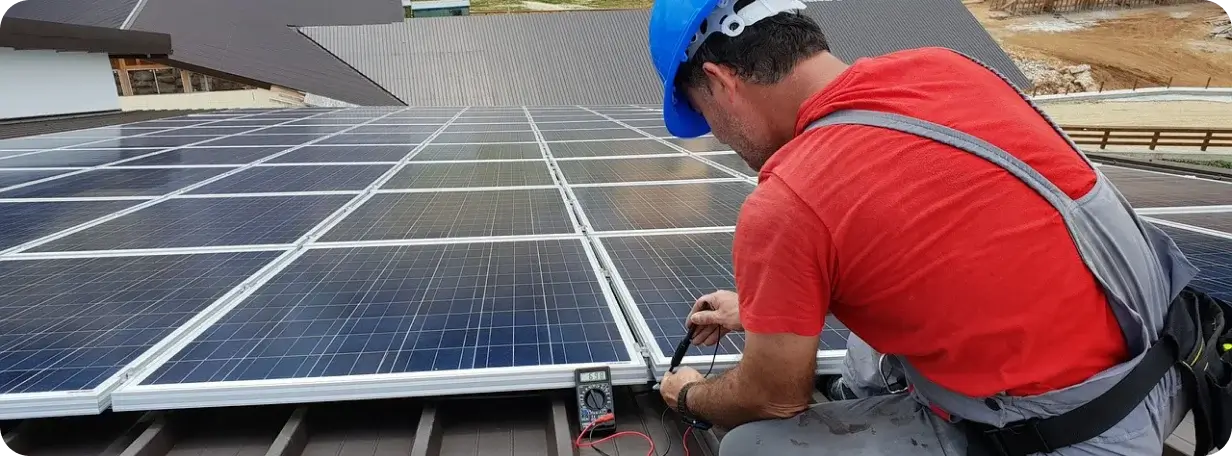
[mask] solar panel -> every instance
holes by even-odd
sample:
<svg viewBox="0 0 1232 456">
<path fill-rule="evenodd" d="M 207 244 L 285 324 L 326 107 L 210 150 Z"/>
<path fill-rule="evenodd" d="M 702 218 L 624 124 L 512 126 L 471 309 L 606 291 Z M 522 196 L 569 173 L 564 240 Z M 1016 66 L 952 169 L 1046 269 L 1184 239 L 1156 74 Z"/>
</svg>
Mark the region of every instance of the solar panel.
<svg viewBox="0 0 1232 456">
<path fill-rule="evenodd" d="M 220 147 L 218 148 L 186 148 L 169 151 L 141 159 L 123 163 L 123 166 L 159 166 L 224 164 L 241 165 L 253 162 L 287 149 L 283 147 Z"/>
<path fill-rule="evenodd" d="M 141 203 L 141 201 L 75 201 L 73 202 L 26 202 L 0 203 L 0 250 L 11 248 L 73 227 L 92 220 Z"/>
<path fill-rule="evenodd" d="M 413 150 L 416 146 L 354 146 L 350 145 L 318 146 L 306 146 L 271 160 L 270 163 L 318 163 L 341 162 L 398 162 Z"/>
<path fill-rule="evenodd" d="M 724 226 L 734 226 L 741 206 L 754 187 L 744 182 L 724 182 L 663 185 L 645 185 L 598 187 L 577 187 L 573 189 L 587 219 L 594 230 L 603 231 L 661 229 Z"/>
<path fill-rule="evenodd" d="M 650 127 L 663 127 L 663 121 L 660 119 L 650 119 L 646 120 L 625 120 L 621 122 L 625 124 L 636 128 L 643 129 Z"/>
<path fill-rule="evenodd" d="M 550 234 L 575 232 L 575 229 L 559 189 L 519 189 L 494 191 L 401 193 L 375 195 L 343 220 L 323 237 L 322 241 L 352 241 Z"/>
<path fill-rule="evenodd" d="M 514 144 L 455 144 L 449 145 L 429 144 L 413 157 L 411 161 L 450 160 L 495 160 L 518 159 L 537 159 L 542 157 L 542 153 L 538 144 L 530 143 L 518 143 Z"/>
<path fill-rule="evenodd" d="M 645 136 L 633 130 L 625 129 L 597 129 L 595 130 L 577 130 L 555 131 L 543 131 L 542 134 L 545 140 L 550 141 L 573 140 L 625 139 L 642 138 Z"/>
<path fill-rule="evenodd" d="M 527 120 L 524 114 L 520 112 L 505 114 L 477 115 L 473 115 L 469 112 L 459 117 L 456 122 L 461 123 L 495 123 L 524 122 Z"/>
<path fill-rule="evenodd" d="M 673 138 L 667 140 L 694 152 L 725 151 L 732 150 L 731 146 L 725 144 L 712 137 L 700 137 L 702 138 L 687 139 Z"/>
<path fill-rule="evenodd" d="M 328 145 L 331 144 L 387 144 L 416 145 L 426 140 L 430 134 L 428 133 L 403 133 L 399 134 L 391 133 L 383 134 L 342 134 L 325 139 L 316 144 Z"/>
<path fill-rule="evenodd" d="M 233 168 L 154 168 L 150 169 L 100 169 L 11 190 L 0 192 L 0 198 L 51 197 L 97 197 L 120 196 L 158 196 L 173 192 L 224 173 Z"/>
<path fill-rule="evenodd" d="M 708 155 L 704 156 L 705 159 L 713 161 L 747 176 L 757 177 L 758 173 L 751 168 L 739 155 L 733 153 L 727 154 Z"/>
<path fill-rule="evenodd" d="M 345 118 L 329 117 L 327 118 L 321 117 L 298 120 L 292 122 L 288 122 L 287 125 L 292 126 L 303 126 L 326 125 L 342 125 L 353 126 L 365 122 L 365 119 L 361 118 Z"/>
<path fill-rule="evenodd" d="M 251 126 L 245 127 L 219 127 L 207 126 L 205 127 L 194 127 L 168 130 L 152 133 L 145 137 L 193 136 L 225 136 L 244 133 L 252 131 L 256 128 Z M 261 133 L 268 133 L 268 131 L 264 131 Z"/>
<path fill-rule="evenodd" d="M 348 165 L 344 166 L 258 166 L 237 173 L 190 192 L 194 194 L 256 193 L 265 192 L 332 191 L 348 191 L 362 190 L 390 169 L 393 165 Z"/>
<path fill-rule="evenodd" d="M 661 354 L 669 357 L 686 334 L 685 320 L 697 298 L 717 290 L 735 291 L 732 255 L 733 234 L 728 232 L 670 235 L 630 236 L 602 238 L 600 242 L 611 259 L 623 286 L 627 291 L 640 319 L 644 321 Z M 836 319 L 829 317 L 826 322 L 820 344 L 822 350 L 844 350 L 850 331 Z M 731 333 L 718 345 L 719 355 L 740 355 L 744 342 L 743 334 Z M 714 352 L 714 347 L 691 347 L 687 355 L 710 358 Z"/>
<path fill-rule="evenodd" d="M 723 178 L 730 178 L 732 175 L 690 157 L 657 157 L 655 158 L 642 158 L 599 160 L 582 160 L 560 161 L 556 163 L 567 181 L 572 184 L 676 180 Z"/>
<path fill-rule="evenodd" d="M 658 126 L 652 127 L 640 127 L 639 129 L 648 134 L 658 137 L 669 137 L 674 136 L 670 132 L 666 127 Z M 725 151 L 732 149 L 728 146 L 724 145 L 721 147 L 726 147 Z"/>
<path fill-rule="evenodd" d="M 257 134 L 247 134 L 245 135 L 219 138 L 199 145 L 210 147 L 239 146 L 294 146 L 302 144 L 318 139 L 321 135 L 279 135 Z"/>
<path fill-rule="evenodd" d="M 286 196 L 192 199 L 171 199 L 29 250 L 43 252 L 62 251 L 139 249 L 214 246 L 227 246 L 292 243 L 354 197 L 349 195 L 332 195 L 328 196 Z"/>
<path fill-rule="evenodd" d="M 16 185 L 68 172 L 64 170 L 0 170 L 0 188 Z"/>
<path fill-rule="evenodd" d="M 648 139 L 644 140 L 636 140 L 601 142 L 557 142 L 549 143 L 549 147 L 553 155 L 557 158 L 569 158 L 607 156 L 666 154 L 682 154 L 678 150 L 655 140 Z"/>
<path fill-rule="evenodd" d="M 1151 215 L 1151 217 L 1185 224 L 1202 228 L 1228 233 L 1232 233 L 1232 213 L 1192 213 L 1190 214 L 1181 214 Z"/>
<path fill-rule="evenodd" d="M 463 143 L 494 143 L 517 142 L 533 142 L 537 140 L 531 131 L 523 132 L 507 132 L 485 133 L 479 132 L 457 133 L 441 133 L 432 142 L 438 144 Z"/>
<path fill-rule="evenodd" d="M 625 363 L 626 368 L 635 364 L 628 342 L 622 336 L 614 311 L 579 239 L 542 241 L 325 249 L 311 249 L 304 254 L 140 382 L 140 386 L 211 382 L 194 386 L 194 390 L 228 387 L 225 382 L 279 379 L 282 386 L 302 386 L 302 397 L 281 396 L 279 401 L 320 400 L 326 385 L 356 381 L 339 376 L 398 374 L 402 378 L 423 378 L 424 374 L 456 371 L 452 388 L 476 388 L 472 378 L 501 374 L 492 367 L 553 368 L 562 381 L 570 382 L 573 366 L 585 363 Z M 529 384 L 526 369 L 519 379 L 488 385 L 489 392 L 542 388 Z M 352 399 L 378 393 L 356 386 L 345 391 Z M 401 396 L 423 395 L 422 390 L 410 387 L 396 391 Z M 269 401 L 254 390 L 251 401 Z"/>
<path fill-rule="evenodd" d="M 115 149 L 113 150 L 52 150 L 21 156 L 11 156 L 0 159 L 0 168 L 45 167 L 91 167 L 150 154 L 159 151 L 159 149 Z"/>
<path fill-rule="evenodd" d="M 541 160 L 523 162 L 437 163 L 411 163 L 396 174 L 383 188 L 387 189 L 412 188 L 441 188 L 549 185 L 554 184 L 545 162 Z"/>
<path fill-rule="evenodd" d="M 211 126 L 216 127 L 237 126 L 260 127 L 272 126 L 283 122 L 282 121 L 261 119 L 245 118 L 247 119 L 237 119 L 220 121 L 209 124 Z"/>
<path fill-rule="evenodd" d="M 1176 243 L 1180 249 L 1192 263 L 1200 269 L 1198 277 L 1190 284 L 1197 288 L 1221 299 L 1227 300 L 1232 299 L 1232 240 L 1181 229 L 1164 226 L 1160 226 Z"/>
<path fill-rule="evenodd" d="M 1109 166 L 1104 166 L 1099 170 L 1107 176 L 1134 207 L 1163 207 L 1217 205 L 1232 204 L 1232 184 L 1188 177 L 1134 170 Z"/>
<path fill-rule="evenodd" d="M 210 140 L 212 136 L 141 136 L 137 137 L 126 137 L 114 139 L 82 145 L 68 147 L 68 149 L 101 149 L 116 148 L 120 149 L 139 148 L 160 148 L 177 147 Z"/>
<path fill-rule="evenodd" d="M 278 254 L 273 252 L 76 259 L 0 261 L 0 394 L 90 390 L 99 386 L 129 363 L 268 262 Z"/>
<path fill-rule="evenodd" d="M 135 123 L 129 125 L 130 127 L 145 128 L 180 128 L 205 124 L 211 120 L 208 119 L 172 119 L 154 120 Z M 209 126 L 224 126 L 217 123 L 210 123 Z M 241 120 L 233 120 L 229 122 L 238 122 Z"/>
</svg>

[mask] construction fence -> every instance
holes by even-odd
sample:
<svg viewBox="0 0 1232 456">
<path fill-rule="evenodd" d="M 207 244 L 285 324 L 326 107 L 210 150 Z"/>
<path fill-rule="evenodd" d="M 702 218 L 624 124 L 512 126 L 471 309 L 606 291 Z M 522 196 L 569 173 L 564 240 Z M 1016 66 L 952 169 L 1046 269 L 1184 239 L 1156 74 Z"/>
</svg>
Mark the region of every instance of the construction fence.
<svg viewBox="0 0 1232 456">
<path fill-rule="evenodd" d="M 1207 0 L 990 0 L 991 9 L 1018 15 L 1070 12 L 1098 9 L 1124 8 L 1131 7 L 1172 5 L 1194 3 L 1199 3 Z"/>
</svg>

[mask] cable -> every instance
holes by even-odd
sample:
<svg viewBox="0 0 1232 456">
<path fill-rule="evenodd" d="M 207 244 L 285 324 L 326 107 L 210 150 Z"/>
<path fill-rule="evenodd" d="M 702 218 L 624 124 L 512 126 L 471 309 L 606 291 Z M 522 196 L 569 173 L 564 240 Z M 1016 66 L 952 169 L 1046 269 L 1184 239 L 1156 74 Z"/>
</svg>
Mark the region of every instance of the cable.
<svg viewBox="0 0 1232 456">
<path fill-rule="evenodd" d="M 692 432 L 694 428 L 691 426 L 687 428 L 682 437 L 683 450 L 685 456 L 690 456 L 689 446 L 688 443 L 688 439 Z"/>
<path fill-rule="evenodd" d="M 614 416 L 610 413 L 599 418 L 586 427 L 579 435 L 574 442 L 575 446 L 579 448 L 594 448 L 594 446 L 624 436 L 637 436 L 641 437 L 648 442 L 649 446 L 647 456 L 657 456 L 653 439 L 643 433 L 634 431 L 623 431 L 615 433 L 599 440 L 588 442 L 582 442 L 582 438 L 592 431 L 597 424 L 614 420 Z"/>
<path fill-rule="evenodd" d="M 591 448 L 597 452 L 602 456 L 610 456 L 600 448 L 597 446 L 591 446 Z M 587 436 L 587 440 L 593 439 L 594 426 L 590 426 L 590 431 Z"/>
</svg>

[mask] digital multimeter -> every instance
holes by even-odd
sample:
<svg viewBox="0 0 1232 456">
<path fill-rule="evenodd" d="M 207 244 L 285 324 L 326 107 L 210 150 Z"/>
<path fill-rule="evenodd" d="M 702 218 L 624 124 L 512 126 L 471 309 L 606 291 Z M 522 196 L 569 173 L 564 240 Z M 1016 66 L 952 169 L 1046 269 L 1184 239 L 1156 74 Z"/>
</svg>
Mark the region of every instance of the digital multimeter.
<svg viewBox="0 0 1232 456">
<path fill-rule="evenodd" d="M 576 390 L 578 405 L 578 411 L 579 429 L 584 430 L 593 423 L 601 416 L 614 413 L 614 401 L 610 370 L 606 365 L 601 367 L 587 368 L 575 370 Z M 614 431 L 616 426 L 614 419 L 596 425 L 589 433 L 598 434 Z"/>
</svg>

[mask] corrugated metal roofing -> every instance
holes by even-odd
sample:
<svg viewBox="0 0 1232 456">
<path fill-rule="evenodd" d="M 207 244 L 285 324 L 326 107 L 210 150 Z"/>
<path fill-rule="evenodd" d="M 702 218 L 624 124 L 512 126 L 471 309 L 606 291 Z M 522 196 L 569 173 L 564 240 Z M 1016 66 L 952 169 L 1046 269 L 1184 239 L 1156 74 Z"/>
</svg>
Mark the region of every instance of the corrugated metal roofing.
<svg viewBox="0 0 1232 456">
<path fill-rule="evenodd" d="M 426 18 L 394 24 L 347 27 L 306 27 L 302 32 L 407 103 L 419 106 L 478 106 L 661 103 L 661 88 L 648 56 L 646 28 L 650 13 L 645 10 L 623 11 L 579 11 L 554 13 Z M 805 13 L 820 22 L 836 54 L 847 61 L 916 47 L 943 46 L 958 50 L 982 60 L 1009 76 L 1016 83 L 1025 87 L 1027 80 L 1004 52 L 958 0 L 863 0 L 811 2 Z"/>
<path fill-rule="evenodd" d="M 644 10 L 422 18 L 397 24 L 350 27 L 308 27 L 301 31 L 412 106 L 474 106 L 654 103 L 662 98 L 647 52 L 646 24 L 650 13 Z"/>
<path fill-rule="evenodd" d="M 80 25 L 114 28 L 120 28 L 140 0 L 29 0 L 16 3 L 4 16 Z"/>
<path fill-rule="evenodd" d="M 397 0 L 347 1 L 344 7 L 336 0 L 149 0 L 132 25 L 132 29 L 165 32 L 172 35 L 175 49 L 172 60 L 363 105 L 401 105 L 397 99 L 289 26 L 328 24 L 357 24 L 402 21 L 403 13 Z"/>
</svg>

